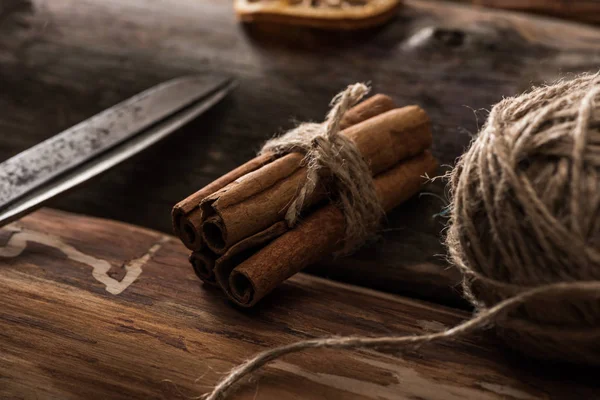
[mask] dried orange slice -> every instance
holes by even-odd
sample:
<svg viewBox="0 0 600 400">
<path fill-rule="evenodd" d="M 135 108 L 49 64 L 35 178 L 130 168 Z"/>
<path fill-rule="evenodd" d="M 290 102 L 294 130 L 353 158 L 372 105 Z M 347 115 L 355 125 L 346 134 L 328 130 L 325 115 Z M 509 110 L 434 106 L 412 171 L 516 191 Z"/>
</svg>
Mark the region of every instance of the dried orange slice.
<svg viewBox="0 0 600 400">
<path fill-rule="evenodd" d="M 235 0 L 234 5 L 236 13 L 239 19 L 246 22 L 270 22 L 299 25 L 329 29 L 343 29 L 348 30 L 366 28 L 382 24 L 394 16 L 401 0 Z"/>
</svg>

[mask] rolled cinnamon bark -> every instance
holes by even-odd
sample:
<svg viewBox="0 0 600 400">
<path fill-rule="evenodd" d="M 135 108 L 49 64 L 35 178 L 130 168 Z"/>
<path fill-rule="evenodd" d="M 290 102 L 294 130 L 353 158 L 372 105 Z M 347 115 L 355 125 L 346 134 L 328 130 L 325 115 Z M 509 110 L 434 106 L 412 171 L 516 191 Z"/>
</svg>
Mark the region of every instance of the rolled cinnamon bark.
<svg viewBox="0 0 600 400">
<path fill-rule="evenodd" d="M 218 261 L 222 265 L 226 265 L 228 275 L 234 267 L 246 259 L 260 248 L 260 246 L 271 241 L 276 238 L 281 236 L 290 229 L 284 221 L 280 221 L 260 232 L 242 240 L 231 247 L 225 254 L 220 256 L 210 252 L 214 256 L 211 260 L 212 273 L 215 281 L 216 281 L 216 266 Z M 220 269 L 223 270 L 224 266 Z"/>
<path fill-rule="evenodd" d="M 216 180 L 175 205 L 172 211 L 172 219 L 174 232 L 190 250 L 197 251 L 203 248 L 202 228 L 201 226 L 205 218 L 199 206 L 203 199 L 247 174 L 260 168 L 272 162 L 277 157 L 272 153 L 266 153 L 251 160 Z M 341 129 L 344 129 L 395 108 L 396 106 L 392 99 L 388 96 L 377 94 L 355 106 L 346 113 L 340 124 Z M 298 160 L 303 159 L 300 155 Z"/>
<path fill-rule="evenodd" d="M 215 271 L 216 279 L 232 301 L 243 307 L 251 307 L 283 281 L 307 266 L 314 263 L 336 251 L 342 244 L 346 228 L 344 217 L 341 211 L 333 205 L 326 205 L 311 214 L 296 227 L 288 231 L 257 251 L 247 249 L 228 257 L 228 253 L 217 261 Z M 375 186 L 383 208 L 388 211 L 410 198 L 419 191 L 424 181 L 424 176 L 434 174 L 438 163 L 428 150 L 421 154 L 404 161 L 387 171 L 375 177 Z"/>
<path fill-rule="evenodd" d="M 204 199 L 200 205 L 205 221 L 202 226 L 203 238 L 208 247 L 217 254 L 223 254 L 233 245 L 241 240 L 265 229 L 278 221 L 283 220 L 287 209 L 306 180 L 308 170 L 301 163 L 303 156 L 297 153 L 291 153 L 247 174 Z M 409 106 L 398 109 L 391 110 L 345 129 L 340 133 L 352 140 L 371 168 L 373 175 L 381 173 L 404 159 L 420 153 L 431 146 L 432 138 L 429 119 L 425 112 L 418 106 Z M 304 205 L 309 206 L 326 197 L 326 191 L 322 189 L 314 192 Z M 322 187 L 328 187 L 326 181 Z"/>
<path fill-rule="evenodd" d="M 244 175 L 255 170 L 272 161 L 276 156 L 272 153 L 266 153 L 253 159 L 224 175 L 180 202 L 173 207 L 172 216 L 173 228 L 175 235 L 179 237 L 187 248 L 197 251 L 202 248 L 202 243 L 201 226 L 203 221 L 199 207 L 200 203 L 204 198 L 220 189 Z"/>
<path fill-rule="evenodd" d="M 215 254 L 210 251 L 204 248 L 203 250 L 192 253 L 189 257 L 189 261 L 193 267 L 195 273 L 203 282 L 214 286 L 218 286 L 216 280 L 214 269 L 216 258 Z"/>
</svg>

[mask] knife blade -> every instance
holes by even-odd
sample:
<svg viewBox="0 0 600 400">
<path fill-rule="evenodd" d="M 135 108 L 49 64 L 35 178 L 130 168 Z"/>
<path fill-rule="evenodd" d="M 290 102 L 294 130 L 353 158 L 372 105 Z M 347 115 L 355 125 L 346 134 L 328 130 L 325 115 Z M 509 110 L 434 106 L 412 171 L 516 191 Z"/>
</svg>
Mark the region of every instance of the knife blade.
<svg viewBox="0 0 600 400">
<path fill-rule="evenodd" d="M 48 200 L 88 180 L 136 154 L 160 140 L 204 112 L 222 99 L 235 85 L 234 81 L 226 77 L 210 75 L 198 75 L 179 78 L 165 82 L 136 95 L 16 155 L 0 164 L 0 227 L 15 220 L 39 207 Z"/>
</svg>

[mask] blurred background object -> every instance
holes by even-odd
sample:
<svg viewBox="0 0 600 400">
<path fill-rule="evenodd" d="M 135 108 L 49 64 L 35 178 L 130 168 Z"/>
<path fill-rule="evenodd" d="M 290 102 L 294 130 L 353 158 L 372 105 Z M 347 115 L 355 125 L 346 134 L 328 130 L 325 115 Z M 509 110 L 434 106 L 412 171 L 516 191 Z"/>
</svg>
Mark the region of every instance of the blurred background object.
<svg viewBox="0 0 600 400">
<path fill-rule="evenodd" d="M 289 0 L 285 1 L 275 0 L 234 0 L 235 11 L 240 20 L 246 22 L 259 22 L 278 23 L 311 27 L 315 28 L 339 30 L 349 30 L 369 28 L 385 23 L 395 16 L 400 0 Z"/>
</svg>

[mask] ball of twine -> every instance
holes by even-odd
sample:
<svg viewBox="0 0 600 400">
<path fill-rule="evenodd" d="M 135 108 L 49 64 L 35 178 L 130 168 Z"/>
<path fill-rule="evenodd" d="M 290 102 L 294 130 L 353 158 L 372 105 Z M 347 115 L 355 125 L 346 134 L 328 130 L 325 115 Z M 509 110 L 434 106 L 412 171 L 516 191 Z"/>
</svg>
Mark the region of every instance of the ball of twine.
<svg viewBox="0 0 600 400">
<path fill-rule="evenodd" d="M 569 283 L 568 290 L 531 299 L 503 318 L 495 321 L 498 333 L 511 345 L 537 357 L 600 365 L 600 290 L 590 290 L 584 283 L 600 281 L 600 78 L 597 73 L 535 89 L 529 93 L 502 101 L 492 109 L 486 124 L 451 173 L 452 214 L 447 237 L 447 244 L 452 262 L 460 268 L 465 278 L 463 282 L 465 295 L 480 310 L 485 310 L 505 300 L 537 287 L 557 283 Z"/>
</svg>

